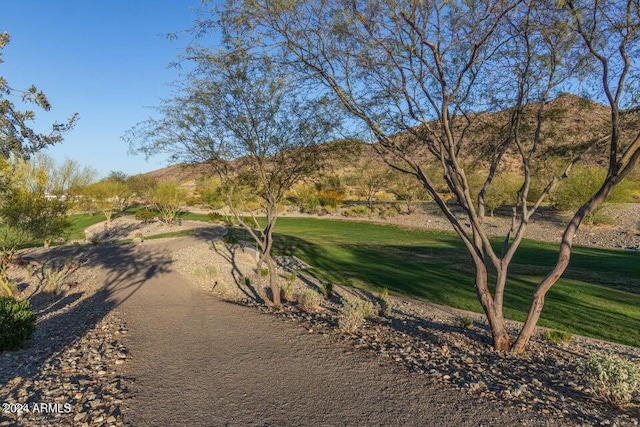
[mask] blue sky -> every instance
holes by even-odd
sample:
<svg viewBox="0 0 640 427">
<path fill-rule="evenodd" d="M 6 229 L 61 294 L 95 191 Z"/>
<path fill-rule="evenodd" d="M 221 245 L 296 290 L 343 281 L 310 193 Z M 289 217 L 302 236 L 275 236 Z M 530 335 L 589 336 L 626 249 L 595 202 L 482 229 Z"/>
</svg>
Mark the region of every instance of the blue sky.
<svg viewBox="0 0 640 427">
<path fill-rule="evenodd" d="M 0 32 L 8 31 L 12 40 L 3 52 L 4 63 L 0 65 L 0 73 L 13 88 L 25 88 L 34 84 L 46 94 L 52 106 L 50 114 L 37 109 L 37 124 L 48 126 L 56 120 L 63 122 L 74 112 L 79 112 L 80 119 L 75 129 L 67 135 L 64 142 L 46 151 L 58 160 L 68 157 L 96 168 L 103 176 L 113 169 L 133 174 L 157 169 L 166 165 L 164 157 L 154 157 L 147 162 L 142 156 L 127 155 L 128 146 L 120 138 L 127 130 L 153 113 L 148 107 L 159 104 L 160 99 L 170 94 L 169 84 L 178 77 L 179 71 L 168 66 L 177 56 L 189 41 L 186 36 L 170 42 L 163 34 L 189 29 L 195 17 L 195 11 L 200 5 L 200 0 L 120 0 L 98 1 L 76 0 L 2 0 L 0 19 Z"/>
</svg>

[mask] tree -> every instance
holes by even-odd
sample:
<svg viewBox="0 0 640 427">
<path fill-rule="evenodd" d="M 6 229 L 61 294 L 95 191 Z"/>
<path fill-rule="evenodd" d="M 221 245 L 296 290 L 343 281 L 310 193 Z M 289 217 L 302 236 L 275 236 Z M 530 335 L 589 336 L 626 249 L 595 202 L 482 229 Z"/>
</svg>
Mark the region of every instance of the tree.
<svg viewBox="0 0 640 427">
<path fill-rule="evenodd" d="M 34 85 L 24 90 L 13 89 L 4 78 L 0 75 L 0 155 L 5 158 L 14 155 L 22 158 L 26 158 L 48 146 L 61 142 L 65 133 L 73 128 L 77 120 L 77 113 L 72 116 L 66 124 L 54 123 L 51 130 L 48 134 L 37 133 L 31 127 L 31 123 L 35 121 L 35 112 L 31 110 L 19 111 L 15 104 L 11 101 L 10 97 L 17 98 L 23 103 L 36 105 L 46 111 L 51 110 L 51 105 L 43 92 L 38 90 Z M 3 64 L 2 51 L 10 41 L 9 33 L 3 32 L 0 36 L 0 64 Z"/>
<path fill-rule="evenodd" d="M 133 152 L 149 155 L 164 152 L 171 154 L 174 161 L 206 162 L 219 180 L 228 205 L 240 224 L 256 243 L 259 254 L 257 266 L 259 271 L 265 264 L 269 270 L 270 300 L 259 285 L 256 290 L 265 303 L 280 304 L 280 294 L 275 263 L 271 255 L 274 230 L 278 216 L 278 210 L 286 192 L 299 180 L 318 168 L 324 154 L 319 143 L 330 139 L 337 120 L 324 99 L 316 100 L 302 95 L 287 77 L 264 52 L 254 55 L 236 47 L 234 39 L 228 38 L 223 49 L 217 53 L 205 48 L 189 48 L 186 55 L 195 62 L 196 69 L 178 96 L 165 102 L 158 110 L 162 118 L 148 120 L 129 131 L 125 137 Z M 248 220 L 245 215 L 252 212 L 242 192 L 246 188 L 259 197 L 266 220 L 260 225 L 253 215 Z"/>
<path fill-rule="evenodd" d="M 135 175 L 127 178 L 126 183 L 130 190 L 133 196 L 138 198 L 140 200 L 146 205 L 150 203 L 149 198 L 151 194 L 155 188 L 158 184 L 158 180 L 152 176 L 144 175 Z"/>
<path fill-rule="evenodd" d="M 108 224 L 109 225 L 114 214 L 121 211 L 126 207 L 127 201 L 131 195 L 130 189 L 125 183 L 114 180 L 105 179 L 85 187 L 80 191 L 83 198 L 88 201 L 89 205 L 105 215 Z"/>
<path fill-rule="evenodd" d="M 373 204 L 376 199 L 378 193 L 387 185 L 390 180 L 390 174 L 388 168 L 383 169 L 369 166 L 353 174 L 350 179 L 352 183 L 356 188 L 357 194 L 365 199 L 368 208 L 371 212 L 374 208 Z"/>
<path fill-rule="evenodd" d="M 545 295 L 568 266 L 573 236 L 585 215 L 593 211 L 638 161 L 640 154 L 640 134 L 633 130 L 623 132 L 625 115 L 620 106 L 634 107 L 637 94 L 637 63 L 630 58 L 638 47 L 638 1 L 577 2 L 491 1 L 416 2 L 331 0 L 320 2 L 267 2 L 257 0 L 226 4 L 225 22 L 244 37 L 245 43 L 258 49 L 279 49 L 282 63 L 317 90 L 324 87 L 376 141 L 374 147 L 389 166 L 418 180 L 431 196 L 466 247 L 474 265 L 476 293 L 489 322 L 496 350 L 518 352 L 524 351 L 542 311 Z M 527 320 L 515 342 L 508 333 L 502 308 L 509 266 L 521 242 L 530 219 L 557 183 L 566 177 L 588 149 L 608 158 L 609 170 L 603 185 L 576 213 L 565 230 L 557 264 L 535 290 Z M 509 170 L 507 159 L 516 162 L 522 183 L 516 195 L 517 205 L 512 230 L 506 235 L 500 252 L 492 247 L 485 224 L 486 196 L 497 174 Z M 594 99 L 607 99 L 611 118 L 604 133 L 602 127 L 588 122 L 574 135 L 564 134 L 560 141 L 555 130 L 554 107 L 578 98 L 557 96 L 571 89 L 577 80 L 592 82 Z M 533 168 L 544 160 L 552 143 L 567 153 L 563 171 L 549 179 L 537 200 L 528 203 Z M 437 164 L 457 205 L 463 210 L 464 221 L 455 215 L 421 164 Z M 487 172 L 477 194 L 471 191 L 468 171 L 481 163 Z M 495 278 L 494 286 L 489 286 L 490 270 Z M 202 20 L 201 29 L 207 31 L 207 20 Z"/>
<path fill-rule="evenodd" d="M 151 191 L 149 197 L 151 202 L 158 210 L 162 218 L 166 224 L 172 224 L 182 204 L 186 203 L 187 197 L 187 192 L 174 181 L 164 181 L 157 184 Z"/>
<path fill-rule="evenodd" d="M 424 200 L 429 197 L 423 186 L 414 178 L 409 175 L 395 171 L 393 172 L 390 182 L 390 191 L 396 196 L 397 200 L 402 201 L 405 206 L 407 214 L 412 214 L 416 209 L 416 205 L 418 201 Z"/>
</svg>

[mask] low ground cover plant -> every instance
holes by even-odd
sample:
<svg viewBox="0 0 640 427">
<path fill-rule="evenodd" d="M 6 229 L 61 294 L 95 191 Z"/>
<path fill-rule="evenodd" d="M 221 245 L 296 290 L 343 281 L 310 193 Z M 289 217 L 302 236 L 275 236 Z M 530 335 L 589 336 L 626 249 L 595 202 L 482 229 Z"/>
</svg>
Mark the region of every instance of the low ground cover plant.
<svg viewBox="0 0 640 427">
<path fill-rule="evenodd" d="M 580 372 L 591 389 L 593 394 L 603 399 L 616 406 L 624 406 L 630 402 L 634 397 L 640 393 L 640 368 L 634 362 L 624 359 L 617 355 L 597 352 L 593 352 L 589 356 L 579 367 Z"/>
<path fill-rule="evenodd" d="M 0 297 L 0 351 L 7 350 L 15 350 L 21 348 L 27 340 L 29 340 L 35 331 L 36 327 L 36 315 L 32 310 L 28 300 L 18 301 L 11 297 Z"/>
</svg>

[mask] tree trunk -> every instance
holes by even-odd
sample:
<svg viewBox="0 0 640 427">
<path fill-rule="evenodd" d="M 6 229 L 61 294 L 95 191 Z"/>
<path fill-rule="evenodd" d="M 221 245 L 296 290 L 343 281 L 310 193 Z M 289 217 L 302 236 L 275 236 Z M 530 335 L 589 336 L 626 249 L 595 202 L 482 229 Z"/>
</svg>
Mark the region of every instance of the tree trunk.
<svg viewBox="0 0 640 427">
<path fill-rule="evenodd" d="M 594 211 L 607 197 L 616 182 L 616 178 L 609 178 L 601 187 L 598 192 L 577 211 L 567 226 L 563 234 L 559 251 L 558 259 L 554 267 L 538 286 L 533 296 L 527 318 L 511 351 L 516 354 L 523 353 L 528 343 L 534 332 L 542 311 L 546 294 L 550 289 L 560 278 L 565 271 L 569 264 L 573 239 L 581 223 L 585 217 Z"/>
<path fill-rule="evenodd" d="M 281 305 L 280 290 L 277 278 L 277 272 L 275 263 L 270 255 L 265 260 L 267 264 L 269 270 L 269 274 L 270 286 L 272 293 L 273 305 L 277 306 Z"/>
<path fill-rule="evenodd" d="M 495 304 L 491 295 L 488 285 L 488 277 L 486 267 L 480 258 L 474 257 L 476 271 L 475 288 L 480 302 L 487 317 L 491 330 L 493 342 L 493 346 L 495 350 L 506 352 L 510 350 L 511 342 L 501 310 L 496 310 Z"/>
</svg>

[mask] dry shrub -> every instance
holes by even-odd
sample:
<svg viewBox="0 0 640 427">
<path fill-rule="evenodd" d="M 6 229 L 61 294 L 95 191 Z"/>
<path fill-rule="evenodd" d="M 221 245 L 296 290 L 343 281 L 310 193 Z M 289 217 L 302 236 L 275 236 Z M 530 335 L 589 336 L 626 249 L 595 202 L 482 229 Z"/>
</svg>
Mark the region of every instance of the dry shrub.
<svg viewBox="0 0 640 427">
<path fill-rule="evenodd" d="M 316 311 L 320 306 L 322 299 L 322 295 L 316 292 L 311 289 L 307 288 L 297 292 L 296 297 L 297 302 L 300 308 L 305 311 L 309 312 Z"/>
<path fill-rule="evenodd" d="M 355 333 L 364 323 L 367 317 L 371 317 L 374 313 L 374 308 L 371 302 L 358 299 L 348 301 L 341 307 L 338 318 L 338 326 L 341 331 L 347 333 Z"/>
</svg>

